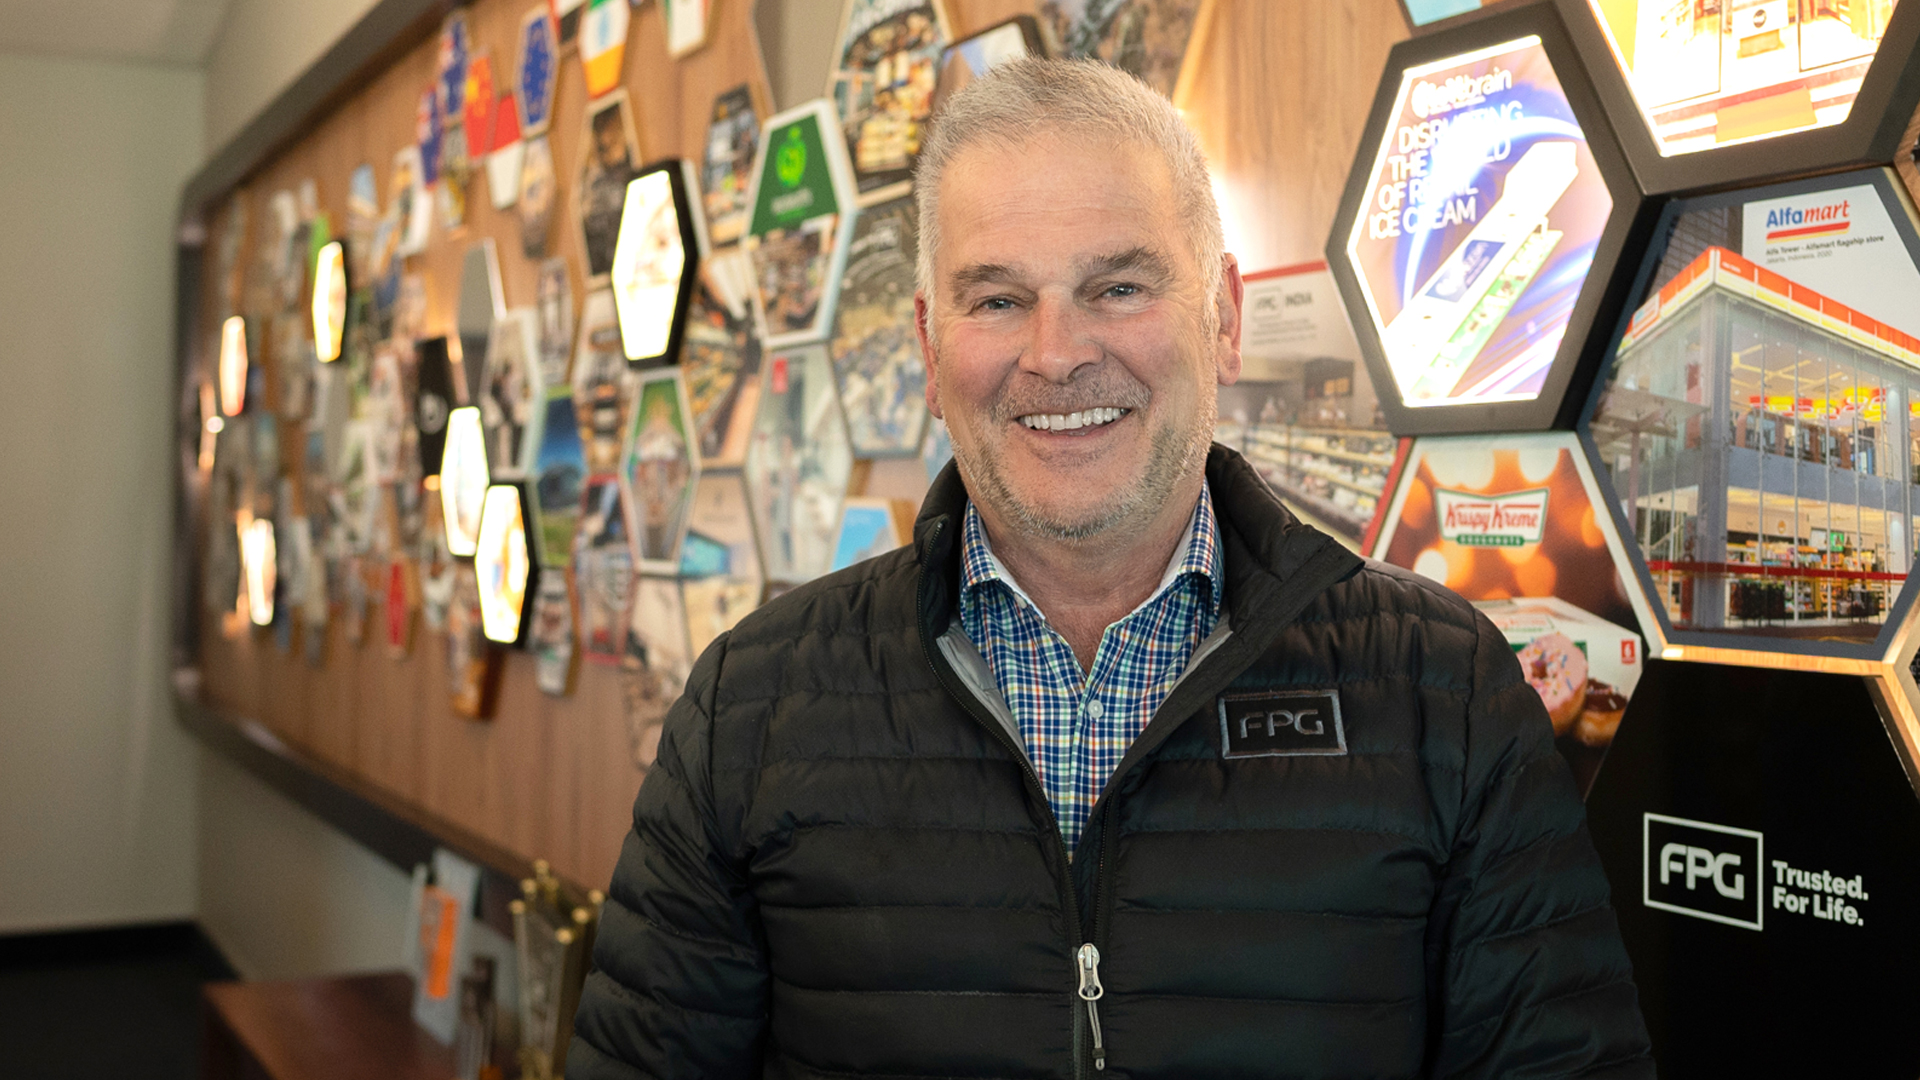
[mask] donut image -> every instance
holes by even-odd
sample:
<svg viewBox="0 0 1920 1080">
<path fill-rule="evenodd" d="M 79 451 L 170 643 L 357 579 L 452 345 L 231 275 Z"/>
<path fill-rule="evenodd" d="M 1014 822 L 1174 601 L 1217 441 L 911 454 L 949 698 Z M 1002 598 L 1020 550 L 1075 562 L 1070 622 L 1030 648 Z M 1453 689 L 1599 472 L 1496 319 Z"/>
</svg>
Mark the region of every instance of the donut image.
<svg viewBox="0 0 1920 1080">
<path fill-rule="evenodd" d="M 1587 697 L 1588 665 L 1586 657 L 1571 638 L 1559 632 L 1551 632 L 1536 638 L 1519 651 L 1517 658 L 1527 681 L 1541 697 L 1551 719 L 1556 737 L 1567 735 L 1585 707 Z"/>
<path fill-rule="evenodd" d="M 1627 698 L 1608 683 L 1589 680 L 1583 707 L 1574 732 L 1577 739 L 1586 746 L 1600 748 L 1607 746 L 1613 739 L 1627 704 Z"/>
</svg>

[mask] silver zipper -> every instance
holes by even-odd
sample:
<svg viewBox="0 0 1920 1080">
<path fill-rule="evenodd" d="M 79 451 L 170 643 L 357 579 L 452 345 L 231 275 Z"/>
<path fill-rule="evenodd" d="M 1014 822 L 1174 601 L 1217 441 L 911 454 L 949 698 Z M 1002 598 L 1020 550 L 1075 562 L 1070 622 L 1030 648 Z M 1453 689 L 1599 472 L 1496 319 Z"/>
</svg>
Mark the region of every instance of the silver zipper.
<svg viewBox="0 0 1920 1080">
<path fill-rule="evenodd" d="M 1099 979 L 1098 968 L 1100 957 L 1097 947 L 1089 942 L 1081 946 L 1077 954 L 1078 995 L 1086 1004 L 1092 1037 L 1094 1069 L 1103 1071 L 1105 1067 L 1105 1056 L 1096 1003 L 1104 994 L 1104 988 Z"/>
</svg>

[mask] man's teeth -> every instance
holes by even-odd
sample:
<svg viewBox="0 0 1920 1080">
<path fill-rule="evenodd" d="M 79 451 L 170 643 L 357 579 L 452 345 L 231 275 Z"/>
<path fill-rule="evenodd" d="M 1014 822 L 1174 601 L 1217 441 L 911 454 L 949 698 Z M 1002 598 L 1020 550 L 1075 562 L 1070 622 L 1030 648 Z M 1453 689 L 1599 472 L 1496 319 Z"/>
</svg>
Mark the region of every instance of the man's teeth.
<svg viewBox="0 0 1920 1080">
<path fill-rule="evenodd" d="M 1117 420 L 1127 412 L 1123 409 L 1112 407 L 1101 407 L 1068 414 L 1034 414 L 1021 417 L 1020 421 L 1031 430 L 1063 431 L 1102 425 Z"/>
</svg>

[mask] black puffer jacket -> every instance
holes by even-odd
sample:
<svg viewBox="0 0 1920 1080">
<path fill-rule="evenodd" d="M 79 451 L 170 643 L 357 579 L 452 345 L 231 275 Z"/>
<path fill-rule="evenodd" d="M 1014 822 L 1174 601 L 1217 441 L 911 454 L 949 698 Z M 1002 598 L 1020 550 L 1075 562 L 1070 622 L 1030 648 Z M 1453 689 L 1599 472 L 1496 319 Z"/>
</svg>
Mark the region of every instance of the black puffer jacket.
<svg viewBox="0 0 1920 1080">
<path fill-rule="evenodd" d="M 1630 972 L 1576 795 L 1541 706 L 1498 632 L 1455 594 L 1408 574 L 1363 562 L 1289 515 L 1239 456 L 1216 446 L 1207 465 L 1223 542 L 1227 616 L 1117 769 L 1070 860 L 990 676 L 954 622 L 962 486 L 950 465 L 922 509 L 914 545 L 803 587 L 756 612 L 705 652 L 669 719 L 613 880 L 566 1071 L 571 1080 L 661 1078 L 1643 1076 L 1653 1073 Z M 1263 713 L 1227 720 L 1219 701 L 1298 704 L 1278 691 L 1334 691 L 1341 724 L 1317 717 L 1264 742 Z M 1100 1071 L 1076 957 L 1084 943 L 1098 947 Z"/>
</svg>

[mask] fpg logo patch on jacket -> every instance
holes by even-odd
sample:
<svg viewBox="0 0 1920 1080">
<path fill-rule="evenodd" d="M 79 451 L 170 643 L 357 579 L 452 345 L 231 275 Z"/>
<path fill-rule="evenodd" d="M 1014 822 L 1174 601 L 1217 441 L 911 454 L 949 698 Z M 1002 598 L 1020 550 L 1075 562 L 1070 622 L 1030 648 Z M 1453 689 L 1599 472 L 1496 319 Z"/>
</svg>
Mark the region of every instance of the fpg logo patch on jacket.
<svg viewBox="0 0 1920 1080">
<path fill-rule="evenodd" d="M 1281 756 L 1345 756 L 1347 749 L 1337 692 L 1329 690 L 1309 690 L 1259 691 L 1224 694 L 1217 699 L 1221 726 L 1221 754 L 1226 759 Z"/>
</svg>

